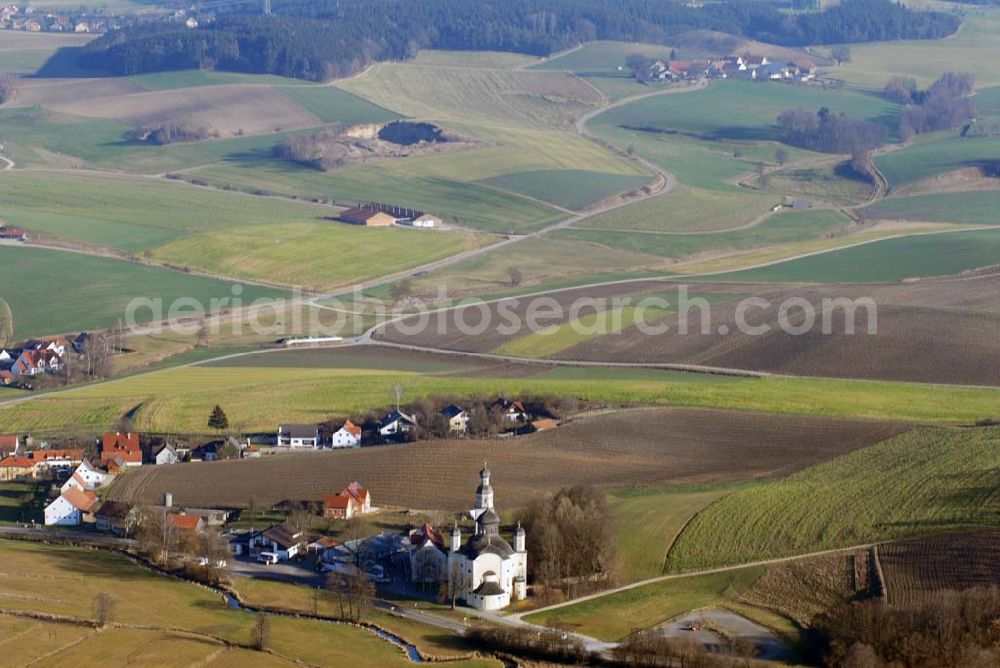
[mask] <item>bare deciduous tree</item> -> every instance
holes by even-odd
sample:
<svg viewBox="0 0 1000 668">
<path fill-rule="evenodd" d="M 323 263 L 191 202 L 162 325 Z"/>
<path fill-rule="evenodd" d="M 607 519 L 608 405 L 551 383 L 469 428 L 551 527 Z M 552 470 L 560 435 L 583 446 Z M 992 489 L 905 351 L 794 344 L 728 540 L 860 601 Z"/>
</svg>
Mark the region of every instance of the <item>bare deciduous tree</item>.
<svg viewBox="0 0 1000 668">
<path fill-rule="evenodd" d="M 111 622 L 114 613 L 115 601 L 108 593 L 102 592 L 95 596 L 93 605 L 95 622 L 100 627 L 105 627 Z"/>
<path fill-rule="evenodd" d="M 259 613 L 251 629 L 251 646 L 258 651 L 265 651 L 269 648 L 271 631 L 270 622 L 267 616 Z"/>
<path fill-rule="evenodd" d="M 339 571 L 330 574 L 327 579 L 327 588 L 332 592 L 334 600 L 338 607 L 340 618 L 357 623 L 363 621 L 372 608 L 375 597 L 375 589 L 373 583 L 356 567 L 349 570 Z"/>
<path fill-rule="evenodd" d="M 517 287 L 521 285 L 523 281 L 523 273 L 517 266 L 508 267 L 507 273 L 508 283 L 511 287 Z"/>
</svg>

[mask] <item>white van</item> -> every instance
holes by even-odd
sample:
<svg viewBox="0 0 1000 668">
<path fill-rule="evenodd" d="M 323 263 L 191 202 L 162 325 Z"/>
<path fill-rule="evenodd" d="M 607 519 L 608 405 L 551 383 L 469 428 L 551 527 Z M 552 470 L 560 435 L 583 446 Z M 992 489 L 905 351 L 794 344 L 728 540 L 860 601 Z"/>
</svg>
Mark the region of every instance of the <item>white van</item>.
<svg viewBox="0 0 1000 668">
<path fill-rule="evenodd" d="M 257 560 L 262 563 L 269 565 L 273 565 L 278 563 L 278 556 L 273 552 L 265 551 L 260 553 Z"/>
</svg>

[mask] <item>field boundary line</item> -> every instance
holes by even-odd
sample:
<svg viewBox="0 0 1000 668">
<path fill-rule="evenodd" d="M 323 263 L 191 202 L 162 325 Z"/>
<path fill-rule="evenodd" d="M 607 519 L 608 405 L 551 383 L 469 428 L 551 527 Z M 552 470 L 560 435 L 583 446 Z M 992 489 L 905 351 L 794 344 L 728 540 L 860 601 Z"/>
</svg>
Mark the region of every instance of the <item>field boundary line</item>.
<svg viewBox="0 0 1000 668">
<path fill-rule="evenodd" d="M 869 549 L 879 543 L 869 543 L 847 547 L 828 549 L 804 554 L 770 558 L 757 560 L 734 565 L 722 566 L 681 573 L 666 574 L 603 591 L 533 610 L 505 616 L 501 618 L 521 623 L 524 616 L 539 614 L 590 601 L 622 592 L 666 581 L 734 571 L 749 568 L 790 562 L 823 556 L 828 556 L 858 550 Z"/>
</svg>

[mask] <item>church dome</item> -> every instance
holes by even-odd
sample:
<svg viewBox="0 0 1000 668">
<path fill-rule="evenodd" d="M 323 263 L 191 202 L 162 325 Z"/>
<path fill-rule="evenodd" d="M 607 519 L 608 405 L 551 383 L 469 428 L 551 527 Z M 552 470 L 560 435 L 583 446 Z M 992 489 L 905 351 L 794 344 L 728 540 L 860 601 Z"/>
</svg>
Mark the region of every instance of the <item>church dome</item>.
<svg viewBox="0 0 1000 668">
<path fill-rule="evenodd" d="M 473 560 L 482 554 L 494 554 L 504 559 L 511 557 L 515 552 L 508 542 L 498 535 L 493 535 L 481 534 L 476 536 L 467 543 L 462 550 L 466 557 Z"/>
</svg>

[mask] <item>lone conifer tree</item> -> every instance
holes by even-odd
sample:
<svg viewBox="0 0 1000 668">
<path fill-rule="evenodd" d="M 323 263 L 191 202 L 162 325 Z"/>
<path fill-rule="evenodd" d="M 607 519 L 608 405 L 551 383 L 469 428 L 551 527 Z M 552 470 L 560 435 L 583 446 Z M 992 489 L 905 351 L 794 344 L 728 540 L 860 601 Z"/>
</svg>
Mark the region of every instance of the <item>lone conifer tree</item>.
<svg viewBox="0 0 1000 668">
<path fill-rule="evenodd" d="M 229 428 L 229 419 L 221 407 L 221 406 L 216 405 L 213 409 L 207 424 L 211 428 L 221 432 Z"/>
</svg>

